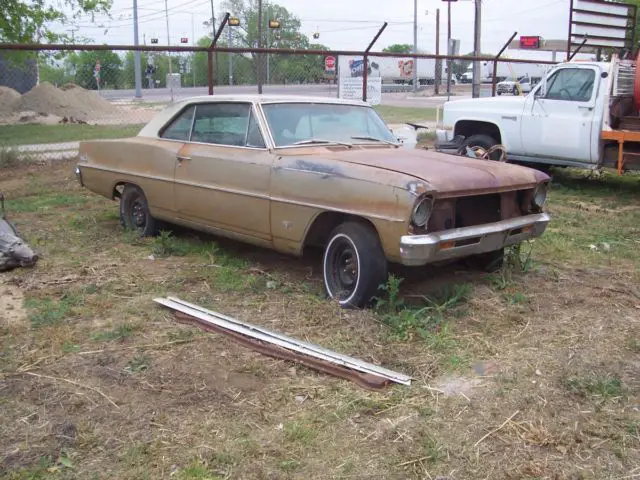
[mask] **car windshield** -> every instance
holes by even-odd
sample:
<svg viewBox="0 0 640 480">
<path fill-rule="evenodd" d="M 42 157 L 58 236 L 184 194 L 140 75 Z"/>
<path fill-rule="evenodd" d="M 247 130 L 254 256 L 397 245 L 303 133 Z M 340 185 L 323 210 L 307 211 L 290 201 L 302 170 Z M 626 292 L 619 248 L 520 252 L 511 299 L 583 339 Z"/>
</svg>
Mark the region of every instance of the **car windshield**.
<svg viewBox="0 0 640 480">
<path fill-rule="evenodd" d="M 262 105 L 267 121 L 277 147 L 330 143 L 347 144 L 378 143 L 397 143 L 397 140 L 383 121 L 373 109 L 366 106 L 317 103 L 271 103 Z"/>
</svg>

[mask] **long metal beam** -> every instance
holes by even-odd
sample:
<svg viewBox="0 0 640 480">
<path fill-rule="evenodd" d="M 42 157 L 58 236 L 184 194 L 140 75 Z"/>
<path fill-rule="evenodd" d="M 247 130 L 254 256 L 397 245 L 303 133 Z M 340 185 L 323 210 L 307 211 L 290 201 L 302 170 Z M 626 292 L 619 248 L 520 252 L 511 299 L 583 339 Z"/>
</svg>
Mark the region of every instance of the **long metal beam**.
<svg viewBox="0 0 640 480">
<path fill-rule="evenodd" d="M 411 377 L 385 368 L 331 351 L 319 346 L 302 341 L 268 330 L 264 328 L 243 322 L 217 312 L 212 311 L 175 297 L 155 298 L 154 302 L 229 330 L 260 340 L 312 357 L 361 372 L 385 378 L 399 384 L 411 385 Z"/>
<path fill-rule="evenodd" d="M 150 51 L 161 52 L 165 51 L 178 52 L 206 52 L 208 47 L 185 46 L 133 45 L 89 45 L 67 44 L 32 44 L 0 43 L 0 51 L 7 50 L 39 51 L 50 50 L 70 51 L 83 50 L 90 51 L 94 50 L 133 51 Z M 334 55 L 362 56 L 365 52 L 357 50 L 331 50 L 309 49 L 261 48 L 244 48 L 216 46 L 215 51 L 226 53 L 261 53 L 303 55 L 316 55 L 321 56 Z M 472 61 L 476 60 L 483 61 L 493 61 L 494 56 L 482 56 L 478 57 L 458 55 L 454 56 L 426 54 L 383 52 L 369 52 L 367 56 L 384 57 L 411 58 L 443 60 L 449 59 L 454 60 Z M 543 60 L 504 58 L 503 63 L 530 63 L 556 65 L 558 62 Z"/>
</svg>

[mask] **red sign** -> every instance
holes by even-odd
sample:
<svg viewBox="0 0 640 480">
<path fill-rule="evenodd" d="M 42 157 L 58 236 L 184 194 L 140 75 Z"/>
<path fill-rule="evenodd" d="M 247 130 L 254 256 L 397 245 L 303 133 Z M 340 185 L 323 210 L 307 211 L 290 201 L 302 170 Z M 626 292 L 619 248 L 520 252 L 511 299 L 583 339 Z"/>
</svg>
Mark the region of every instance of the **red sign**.
<svg viewBox="0 0 640 480">
<path fill-rule="evenodd" d="M 541 36 L 520 36 L 520 48 L 525 49 L 523 48 L 534 49 L 539 49 L 541 46 Z"/>
<path fill-rule="evenodd" d="M 336 60 L 334 56 L 327 56 L 325 59 L 325 70 L 330 71 L 335 70 L 336 64 Z"/>
</svg>

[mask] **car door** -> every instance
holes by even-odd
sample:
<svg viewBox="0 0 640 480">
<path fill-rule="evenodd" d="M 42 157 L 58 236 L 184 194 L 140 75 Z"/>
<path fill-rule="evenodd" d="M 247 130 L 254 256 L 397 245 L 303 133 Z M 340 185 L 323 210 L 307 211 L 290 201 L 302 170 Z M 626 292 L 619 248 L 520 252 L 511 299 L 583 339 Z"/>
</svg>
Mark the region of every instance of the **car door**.
<svg viewBox="0 0 640 480">
<path fill-rule="evenodd" d="M 255 108 L 249 102 L 207 102 L 196 105 L 193 124 L 189 140 L 179 152 L 175 173 L 176 204 L 179 217 L 188 221 L 247 236 L 266 240 L 270 240 L 270 178 L 273 155 L 267 150 L 256 116 Z"/>
<path fill-rule="evenodd" d="M 599 77 L 597 68 L 593 66 L 575 66 L 557 69 L 547 80 L 545 92 L 545 82 L 540 83 L 527 98 L 521 128 L 521 132 L 525 154 L 530 157 L 535 157 L 581 161 L 591 161 L 592 156 L 598 153 L 593 151 L 594 135 L 599 135 L 599 123 L 595 111 Z"/>
</svg>

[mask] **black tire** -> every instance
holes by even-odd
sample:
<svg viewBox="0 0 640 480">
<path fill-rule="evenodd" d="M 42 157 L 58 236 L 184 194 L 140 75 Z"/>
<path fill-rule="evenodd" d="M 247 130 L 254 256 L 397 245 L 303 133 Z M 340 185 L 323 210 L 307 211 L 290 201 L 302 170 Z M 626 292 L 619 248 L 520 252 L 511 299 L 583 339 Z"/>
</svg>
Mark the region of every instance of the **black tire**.
<svg viewBox="0 0 640 480">
<path fill-rule="evenodd" d="M 499 90 L 497 93 L 498 96 L 501 96 L 502 94 Z"/>
<path fill-rule="evenodd" d="M 519 92 L 517 86 L 514 86 L 512 92 L 514 96 L 518 96 L 519 94 Z"/>
<path fill-rule="evenodd" d="M 120 220 L 121 224 L 125 229 L 137 231 L 142 236 L 152 236 L 158 234 L 158 222 L 150 213 L 147 200 L 143 192 L 139 187 L 132 185 L 126 185 L 122 193 L 120 200 Z"/>
<path fill-rule="evenodd" d="M 342 308 L 356 308 L 368 306 L 376 295 L 379 286 L 386 281 L 388 265 L 377 234 L 372 227 L 362 223 L 354 222 L 347 222 L 340 225 L 333 230 L 325 247 L 323 258 L 323 272 L 325 288 L 329 297 L 337 301 Z"/>
<path fill-rule="evenodd" d="M 502 248 L 497 250 L 475 255 L 468 258 L 467 263 L 471 268 L 490 273 L 500 270 L 504 263 L 504 248 Z"/>
<path fill-rule="evenodd" d="M 462 152 L 464 155 L 466 151 L 466 147 L 472 148 L 475 147 L 480 147 L 487 150 L 494 146 L 498 144 L 498 142 L 488 135 L 484 134 L 479 134 L 470 136 L 466 139 L 463 144 Z M 491 160 L 500 160 L 500 152 L 496 152 L 491 155 Z"/>
</svg>

